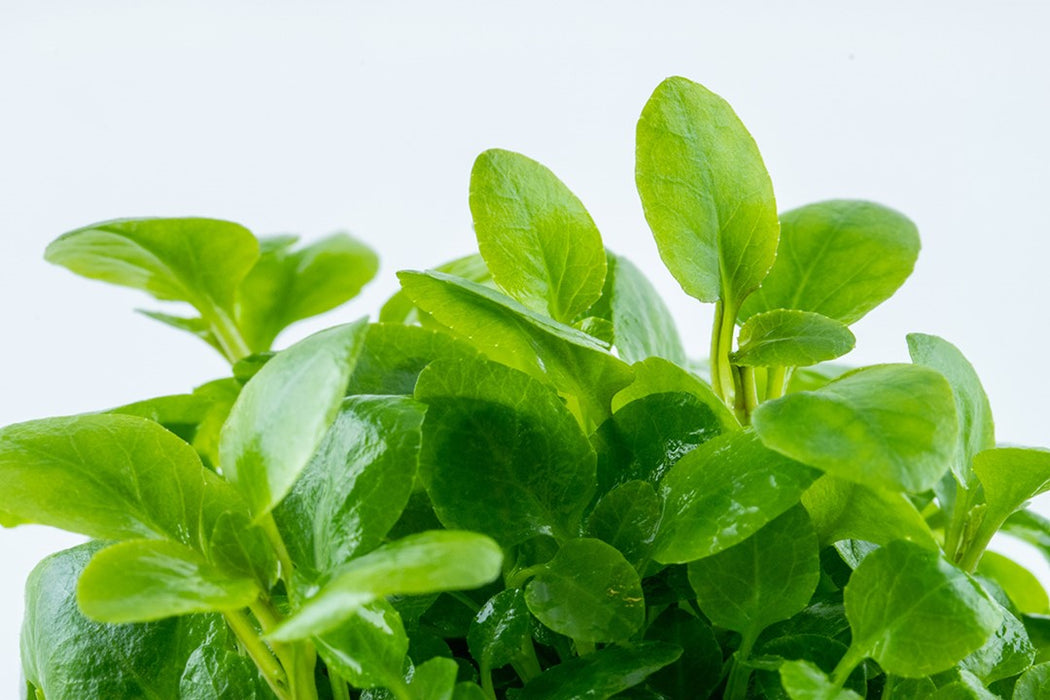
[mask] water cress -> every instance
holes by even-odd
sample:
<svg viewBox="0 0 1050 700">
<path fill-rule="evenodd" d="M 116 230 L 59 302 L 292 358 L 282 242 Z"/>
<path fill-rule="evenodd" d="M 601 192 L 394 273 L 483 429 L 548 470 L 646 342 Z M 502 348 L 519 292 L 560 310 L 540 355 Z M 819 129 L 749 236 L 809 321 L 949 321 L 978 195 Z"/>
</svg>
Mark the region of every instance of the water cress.
<svg viewBox="0 0 1050 700">
<path fill-rule="evenodd" d="M 422 271 L 400 272 L 401 287 L 378 317 L 330 328 L 274 353 L 270 346 L 286 326 L 346 302 L 377 272 L 376 256 L 362 243 L 342 233 L 299 248 L 294 237 L 257 238 L 238 224 L 207 219 L 126 219 L 95 224 L 64 234 L 47 248 L 46 258 L 84 276 L 143 290 L 159 300 L 188 303 L 192 315 L 146 314 L 201 338 L 231 362 L 231 375 L 192 390 L 91 414 L 31 421 L 0 429 L 0 523 L 41 523 L 87 535 L 90 542 L 44 559 L 27 581 L 22 653 L 26 698 L 218 698 L 458 700 L 610 698 L 1043 698 L 1050 692 L 1050 600 L 1022 565 L 984 550 L 999 530 L 1027 540 L 1050 556 L 1050 522 L 1024 507 L 1050 485 L 1050 451 L 996 445 L 991 410 L 972 365 L 946 340 L 917 333 L 906 338 L 913 362 L 850 369 L 830 363 L 855 346 L 849 326 L 887 299 L 910 275 L 920 248 L 915 225 L 895 210 L 865 201 L 830 200 L 779 213 L 758 148 L 726 101 L 694 82 L 672 77 L 656 87 L 638 122 L 636 178 L 642 205 L 662 258 L 686 294 L 716 306 L 707 373 L 682 344 L 668 309 L 639 269 L 606 247 L 580 199 L 545 166 L 512 151 L 488 150 L 475 161 L 468 195 L 480 252 Z"/>
</svg>

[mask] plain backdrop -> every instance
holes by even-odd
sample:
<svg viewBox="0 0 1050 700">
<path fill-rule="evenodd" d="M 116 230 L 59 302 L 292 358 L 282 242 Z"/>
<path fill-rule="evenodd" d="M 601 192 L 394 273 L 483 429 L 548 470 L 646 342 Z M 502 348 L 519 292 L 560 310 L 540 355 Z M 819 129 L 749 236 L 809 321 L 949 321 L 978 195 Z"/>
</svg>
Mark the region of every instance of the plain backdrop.
<svg viewBox="0 0 1050 700">
<path fill-rule="evenodd" d="M 322 326 L 374 313 L 395 287 L 395 270 L 433 266 L 474 247 L 467 198 L 468 172 L 477 153 L 494 145 L 523 152 L 551 167 L 587 204 L 609 247 L 634 259 L 667 298 L 692 355 L 704 356 L 712 309 L 685 296 L 661 266 L 632 182 L 635 121 L 650 92 L 664 76 L 680 74 L 703 83 L 729 100 L 755 137 L 770 170 L 781 210 L 831 197 L 867 198 L 893 206 L 917 221 L 924 247 L 914 274 L 897 295 L 855 326 L 858 344 L 848 363 L 907 361 L 906 332 L 935 332 L 958 345 L 981 373 L 995 413 L 1000 442 L 1050 445 L 1047 303 L 1050 293 L 1047 199 L 1050 191 L 1050 12 L 1046 3 L 930 2 L 506 2 L 225 2 L 0 0 L 0 304 L 4 335 L 0 350 L 0 424 L 99 409 L 190 388 L 227 372 L 220 357 L 200 342 L 131 312 L 159 306 L 143 294 L 77 278 L 40 258 L 46 244 L 63 231 L 115 216 L 200 215 L 237 220 L 258 233 L 296 232 L 309 239 L 346 228 L 375 247 L 384 261 L 378 279 L 352 304 L 281 336 L 279 347 Z M 23 580 L 37 559 L 80 538 L 35 526 L 0 532 L 0 695 L 10 697 L 19 680 L 17 642 Z M 1032 550 L 1010 549 L 1050 580 L 1045 564 Z"/>
</svg>

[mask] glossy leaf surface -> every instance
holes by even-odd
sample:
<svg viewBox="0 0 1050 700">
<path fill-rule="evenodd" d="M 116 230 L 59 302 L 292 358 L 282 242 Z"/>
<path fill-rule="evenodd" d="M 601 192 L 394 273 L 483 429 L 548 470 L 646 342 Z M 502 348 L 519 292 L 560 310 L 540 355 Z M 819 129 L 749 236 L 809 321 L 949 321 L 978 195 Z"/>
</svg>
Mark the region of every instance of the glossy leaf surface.
<svg viewBox="0 0 1050 700">
<path fill-rule="evenodd" d="M 939 546 L 927 523 L 915 506 L 904 494 L 858 484 L 826 474 L 816 481 L 802 496 L 802 503 L 806 508 L 822 543 L 828 544 L 848 539 L 884 544 L 897 539 L 908 540 L 934 550 Z"/>
<path fill-rule="evenodd" d="M 791 367 L 808 366 L 839 357 L 852 350 L 856 339 L 846 326 L 839 321 L 811 312 L 782 309 L 777 309 L 753 315 L 741 326 L 738 339 L 739 350 L 732 355 L 733 363 L 744 366 L 767 367 Z"/>
<path fill-rule="evenodd" d="M 359 607 L 337 627 L 313 639 L 319 654 L 328 666 L 338 671 L 339 675 L 359 689 L 391 685 L 401 682 L 404 664 L 409 644 L 401 618 L 393 607 L 383 599 Z"/>
<path fill-rule="evenodd" d="M 521 700 L 577 700 L 581 698 L 604 700 L 639 684 L 656 671 L 673 662 L 682 654 L 679 646 L 669 643 L 652 641 L 626 646 L 611 646 L 583 657 L 576 658 L 553 667 L 528 683 L 520 696 Z"/>
<path fill-rule="evenodd" d="M 467 640 L 471 654 L 478 663 L 483 672 L 501 667 L 513 661 L 522 655 L 526 643 L 531 643 L 532 617 L 526 604 L 524 592 L 520 589 L 515 588 L 502 591 L 491 598 L 483 605 L 470 624 Z"/>
</svg>

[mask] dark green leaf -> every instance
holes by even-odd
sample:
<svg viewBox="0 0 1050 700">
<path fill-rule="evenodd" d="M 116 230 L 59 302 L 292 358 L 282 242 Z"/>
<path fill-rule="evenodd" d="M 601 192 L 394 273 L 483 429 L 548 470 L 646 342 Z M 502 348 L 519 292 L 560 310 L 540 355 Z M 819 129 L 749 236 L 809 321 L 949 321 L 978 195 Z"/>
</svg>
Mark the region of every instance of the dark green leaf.
<svg viewBox="0 0 1050 700">
<path fill-rule="evenodd" d="M 499 287 L 530 309 L 568 324 L 600 297 L 606 274 L 606 258 L 599 231 L 579 199 L 546 167 L 518 153 L 492 148 L 481 154 L 474 163 L 470 185 L 470 205 L 480 252 Z"/>
<path fill-rule="evenodd" d="M 677 645 L 653 640 L 629 646 L 611 646 L 553 667 L 528 683 L 518 700 L 604 700 L 641 683 L 657 670 L 672 663 L 681 655 L 682 651 Z"/>
<path fill-rule="evenodd" d="M 900 213 L 878 204 L 855 200 L 831 200 L 803 206 L 780 215 L 781 234 L 776 260 L 759 290 L 750 297 L 741 309 L 740 318 L 745 319 L 758 312 L 781 308 L 790 308 L 819 313 L 847 324 L 852 324 L 893 294 L 912 272 L 921 245 L 915 225 Z"/>
<path fill-rule="evenodd" d="M 723 301 L 733 317 L 744 298 L 762 282 L 776 255 L 779 227 L 772 185 L 755 142 L 726 101 L 702 86 L 680 77 L 671 77 L 660 83 L 644 108 L 637 127 L 636 181 L 646 216 L 665 264 L 687 294 L 703 301 Z"/>
<path fill-rule="evenodd" d="M 428 405 L 419 469 L 440 520 L 448 526 L 485 532 L 507 547 L 542 533 L 568 537 L 578 533 L 581 516 L 593 493 L 595 477 L 595 455 L 575 420 L 555 393 L 527 376 L 497 363 L 480 361 L 467 362 L 437 361 L 424 370 L 417 383 L 416 398 Z"/>
<path fill-rule="evenodd" d="M 532 618 L 527 607 L 523 590 L 515 588 L 502 591 L 488 600 L 477 614 L 470 626 L 467 639 L 471 654 L 478 663 L 482 674 L 501 667 L 513 661 L 522 654 L 526 643 L 531 641 Z"/>
<path fill-rule="evenodd" d="M 721 399 L 716 396 L 709 385 L 690 372 L 662 358 L 653 357 L 631 365 L 634 375 L 634 381 L 614 396 L 612 406 L 614 413 L 627 404 L 651 394 L 683 392 L 691 394 L 711 410 L 718 419 L 723 431 L 740 430 L 740 425 L 733 414 Z"/>
<path fill-rule="evenodd" d="M 401 619 L 396 610 L 386 600 L 377 600 L 358 608 L 336 628 L 313 639 L 319 654 L 327 665 L 355 687 L 368 688 L 393 685 L 400 682 L 409 644 Z"/>
<path fill-rule="evenodd" d="M 1002 617 L 996 604 L 976 582 L 937 553 L 908 542 L 894 541 L 868 555 L 856 570 L 845 589 L 846 612 L 853 632 L 853 645 L 878 663 L 887 673 L 909 677 L 919 677 L 946 670 L 984 645 L 1001 625 Z"/>
<path fill-rule="evenodd" d="M 1021 621 L 1003 607 L 999 608 L 1003 620 L 995 634 L 979 649 L 965 658 L 959 663 L 959 667 L 971 672 L 987 685 L 1001 679 L 1017 675 L 1029 667 L 1035 659 L 1035 650 Z"/>
<path fill-rule="evenodd" d="M 884 544 L 896 539 L 908 540 L 935 550 L 938 544 L 925 520 L 913 504 L 904 494 L 873 487 L 868 487 L 826 474 L 816 481 L 802 496 L 802 502 L 809 514 L 822 544 L 829 544 L 848 539 Z"/>
<path fill-rule="evenodd" d="M 651 484 L 640 481 L 629 481 L 614 488 L 601 498 L 588 518 L 584 530 L 586 535 L 603 541 L 617 549 L 637 570 L 642 571 L 652 552 L 662 513 L 662 504 Z"/>
<path fill-rule="evenodd" d="M 759 659 L 753 658 L 756 663 L 761 659 L 764 664 L 774 660 L 793 661 L 802 660 L 812 663 L 825 673 L 831 674 L 848 650 L 846 645 L 833 639 L 813 634 L 802 634 L 776 638 L 757 649 L 760 655 Z M 785 700 L 790 697 L 782 684 L 779 673 L 771 670 L 758 670 L 755 675 L 756 683 L 766 694 L 767 700 Z M 857 667 L 846 680 L 845 689 L 864 698 L 867 693 L 864 669 Z"/>
<path fill-rule="evenodd" d="M 381 323 L 370 325 L 362 352 L 356 364 L 348 386 L 348 394 L 391 394 L 412 395 L 419 374 L 428 363 L 440 359 L 470 359 L 478 356 L 477 352 L 467 344 L 448 335 L 420 327 Z"/>
<path fill-rule="evenodd" d="M 958 673 L 959 679 L 939 687 L 936 692 L 929 695 L 927 700 L 999 700 L 998 696 L 986 690 L 980 680 L 976 676 L 964 670 Z"/>
<path fill-rule="evenodd" d="M 893 491 L 922 492 L 932 487 L 948 469 L 955 452 L 957 426 L 952 392 L 945 379 L 936 371 L 913 365 L 880 365 L 854 371 L 816 391 L 795 393 L 760 405 L 752 417 L 752 424 L 767 446 L 794 459 L 850 481 Z"/>
<path fill-rule="evenodd" d="M 776 309 L 752 315 L 741 327 L 738 339 L 739 350 L 732 355 L 733 363 L 744 366 L 769 367 L 795 367 L 812 365 L 839 357 L 852 350 L 856 339 L 846 326 L 840 322 L 816 313 L 794 310 Z"/>
<path fill-rule="evenodd" d="M 363 319 L 354 323 L 334 327 L 312 335 L 275 356 L 248 383 L 238 397 L 222 430 L 219 447 L 220 463 L 225 474 L 244 494 L 256 519 L 266 516 L 285 496 L 307 464 L 337 414 L 356 358 L 362 347 L 367 325 Z"/>
<path fill-rule="evenodd" d="M 659 490 L 665 502 L 664 517 L 653 558 L 664 563 L 685 563 L 720 552 L 743 540 L 796 504 L 804 490 L 819 476 L 819 472 L 765 448 L 753 432 L 730 433 L 711 440 L 679 460 L 662 481 Z"/>
<path fill-rule="evenodd" d="M 683 651 L 678 660 L 649 676 L 647 685 L 671 698 L 695 698 L 699 700 L 708 697 L 719 683 L 723 662 L 721 648 L 710 626 L 692 615 L 677 607 L 670 607 L 659 615 L 645 630 L 645 640 L 667 642 L 679 646 Z"/>
<path fill-rule="evenodd" d="M 620 552 L 600 540 L 583 538 L 566 542 L 555 557 L 538 572 L 525 589 L 525 598 L 530 611 L 548 628 L 577 640 L 593 642 L 613 642 L 626 640 L 638 630 L 645 618 L 645 603 L 640 579 L 636 571 Z"/>
</svg>

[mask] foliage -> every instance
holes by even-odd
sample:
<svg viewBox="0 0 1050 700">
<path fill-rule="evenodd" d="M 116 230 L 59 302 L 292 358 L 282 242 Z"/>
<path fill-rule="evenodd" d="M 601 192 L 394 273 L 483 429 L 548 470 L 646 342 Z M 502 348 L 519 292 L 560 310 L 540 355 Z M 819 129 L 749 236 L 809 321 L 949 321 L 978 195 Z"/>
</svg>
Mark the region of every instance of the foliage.
<svg viewBox="0 0 1050 700">
<path fill-rule="evenodd" d="M 206 219 L 130 219 L 99 223 L 64 234 L 47 249 L 47 259 L 82 275 L 143 290 L 162 301 L 188 303 L 192 315 L 147 314 L 203 339 L 230 360 L 232 374 L 191 391 L 92 414 L 30 421 L 0 429 L 0 523 L 41 523 L 85 534 L 91 542 L 44 559 L 28 580 L 21 652 L 28 699 L 92 697 L 464 700 L 580 698 L 1040 698 L 1050 692 L 1048 595 L 1023 566 L 984 550 L 995 533 L 1005 530 L 1050 552 L 1050 523 L 1025 510 L 1026 501 L 1050 487 L 1050 451 L 995 444 L 991 409 L 975 372 L 960 351 L 935 335 L 909 335 L 912 362 L 851 369 L 826 364 L 854 348 L 853 324 L 894 293 L 912 271 L 920 246 L 914 225 L 900 213 L 871 202 L 832 199 L 778 214 L 771 182 L 754 141 L 725 100 L 685 78 L 669 78 L 654 91 L 638 122 L 636 177 L 642 204 L 665 265 L 687 294 L 716 306 L 707 380 L 687 354 L 664 303 L 638 268 L 608 250 L 582 202 L 546 166 L 507 150 L 486 151 L 473 166 L 469 200 L 480 252 L 421 272 L 401 271 L 402 289 L 384 307 L 378 324 L 359 321 L 324 330 L 275 353 L 270 346 L 286 326 L 350 300 L 376 272 L 376 257 L 365 245 L 342 233 L 297 249 L 294 236 L 258 239 L 238 224 Z"/>
</svg>

